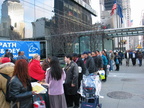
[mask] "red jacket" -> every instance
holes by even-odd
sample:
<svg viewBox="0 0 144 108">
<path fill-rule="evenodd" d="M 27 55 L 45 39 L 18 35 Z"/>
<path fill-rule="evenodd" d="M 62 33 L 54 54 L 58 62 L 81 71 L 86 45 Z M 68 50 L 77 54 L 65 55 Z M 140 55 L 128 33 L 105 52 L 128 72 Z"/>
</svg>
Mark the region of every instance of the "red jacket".
<svg viewBox="0 0 144 108">
<path fill-rule="evenodd" d="M 31 77 L 37 80 L 41 80 L 45 78 L 45 72 L 42 68 L 40 64 L 40 61 L 33 59 L 29 64 L 29 73 L 30 77 Z"/>
</svg>

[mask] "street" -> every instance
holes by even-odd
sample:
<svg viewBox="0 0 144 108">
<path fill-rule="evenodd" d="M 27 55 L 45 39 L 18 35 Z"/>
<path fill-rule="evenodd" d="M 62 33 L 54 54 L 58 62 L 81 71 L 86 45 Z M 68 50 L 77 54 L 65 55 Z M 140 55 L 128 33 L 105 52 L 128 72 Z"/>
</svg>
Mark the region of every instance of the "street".
<svg viewBox="0 0 144 108">
<path fill-rule="evenodd" d="M 129 67 L 125 65 L 125 59 L 123 60 L 123 64 L 124 65 L 120 66 L 120 71 L 110 71 L 108 77 L 107 81 L 102 83 L 102 88 L 100 94 L 102 96 L 104 96 L 104 98 L 100 98 L 100 103 L 102 103 L 102 108 L 144 108 L 144 73 L 144 68 L 143 64 L 140 68 L 138 65 L 134 66 L 133 67 L 130 60 L 130 65 Z"/>
</svg>

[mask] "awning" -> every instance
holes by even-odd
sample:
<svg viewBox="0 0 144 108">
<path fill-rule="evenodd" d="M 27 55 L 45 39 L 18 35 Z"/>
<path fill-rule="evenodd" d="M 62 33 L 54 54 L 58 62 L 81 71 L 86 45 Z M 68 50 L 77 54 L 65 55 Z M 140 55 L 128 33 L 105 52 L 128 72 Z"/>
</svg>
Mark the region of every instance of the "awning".
<svg viewBox="0 0 144 108">
<path fill-rule="evenodd" d="M 110 29 L 105 29 L 104 31 L 105 37 L 113 38 L 116 37 L 124 37 L 135 36 L 144 35 L 144 26 L 140 26 L 142 27 L 136 27 L 124 28 Z"/>
</svg>

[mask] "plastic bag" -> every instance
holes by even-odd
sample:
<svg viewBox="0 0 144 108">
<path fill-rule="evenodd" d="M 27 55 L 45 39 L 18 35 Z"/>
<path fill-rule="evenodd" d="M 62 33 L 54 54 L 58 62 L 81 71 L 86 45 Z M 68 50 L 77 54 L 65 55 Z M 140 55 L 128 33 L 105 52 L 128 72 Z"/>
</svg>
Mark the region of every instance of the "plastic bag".
<svg viewBox="0 0 144 108">
<path fill-rule="evenodd" d="M 99 70 L 98 72 L 101 80 L 104 79 L 105 79 L 105 71 L 103 70 Z"/>
<path fill-rule="evenodd" d="M 87 76 L 83 75 L 83 80 L 81 81 L 81 85 L 79 90 L 78 93 L 83 97 L 93 97 L 100 94 L 101 88 L 101 82 L 99 78 L 99 75 L 91 74 Z"/>
<path fill-rule="evenodd" d="M 46 108 L 45 102 L 42 97 L 41 95 L 35 95 L 33 100 L 34 100 L 33 104 L 33 108 Z"/>
</svg>

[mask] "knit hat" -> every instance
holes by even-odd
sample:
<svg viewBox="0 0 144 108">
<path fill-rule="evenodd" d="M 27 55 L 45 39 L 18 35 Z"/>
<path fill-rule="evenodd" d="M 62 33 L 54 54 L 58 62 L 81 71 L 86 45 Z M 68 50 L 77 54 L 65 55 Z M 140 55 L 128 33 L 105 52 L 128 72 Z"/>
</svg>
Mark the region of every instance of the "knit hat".
<svg viewBox="0 0 144 108">
<path fill-rule="evenodd" d="M 1 62 L 4 63 L 10 62 L 11 61 L 10 58 L 6 57 L 2 58 Z"/>
</svg>

